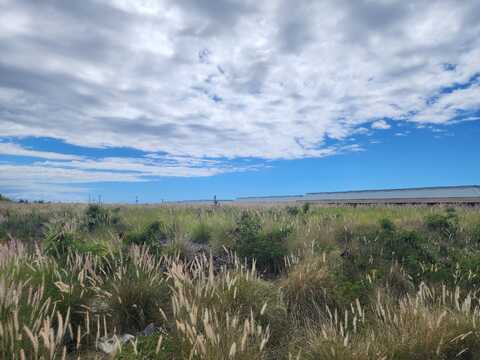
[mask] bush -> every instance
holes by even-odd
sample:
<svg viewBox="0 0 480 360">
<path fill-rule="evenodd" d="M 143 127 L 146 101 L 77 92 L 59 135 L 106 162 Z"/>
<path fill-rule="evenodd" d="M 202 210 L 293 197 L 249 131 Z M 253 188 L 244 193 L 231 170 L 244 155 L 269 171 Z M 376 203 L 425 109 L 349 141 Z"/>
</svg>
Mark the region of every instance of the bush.
<svg viewBox="0 0 480 360">
<path fill-rule="evenodd" d="M 291 228 L 275 228 L 269 231 L 262 231 L 262 227 L 258 216 L 248 212 L 244 212 L 238 222 L 234 234 L 235 240 L 234 249 L 237 253 L 239 257 L 248 259 L 251 263 L 255 259 L 257 267 L 260 271 L 275 274 L 281 272 L 284 266 L 284 258 L 288 253 L 286 239 L 291 232 Z"/>
<path fill-rule="evenodd" d="M 306 215 L 310 211 L 311 205 L 309 202 L 305 202 L 302 206 L 302 213 Z"/>
<path fill-rule="evenodd" d="M 3 196 L 5 195 L 0 194 L 0 202 L 11 202 L 11 200 L 7 197 Z"/>
<path fill-rule="evenodd" d="M 118 213 L 119 209 L 118 208 L 113 210 L 104 207 L 98 204 L 90 204 L 85 211 L 84 216 L 84 223 L 87 229 L 92 232 L 100 228 L 113 226 L 119 232 L 124 230 L 124 226 Z"/>
<path fill-rule="evenodd" d="M 472 242 L 477 243 L 475 244 L 480 244 L 480 222 L 479 224 L 475 224 L 472 228 L 471 233 L 471 238 Z"/>
<path fill-rule="evenodd" d="M 352 250 L 352 254 L 343 258 L 343 271 L 347 277 L 356 278 L 361 274 L 366 274 L 372 271 L 376 272 L 378 276 L 385 276 L 387 272 L 383 270 L 390 268 L 392 264 L 399 264 L 414 281 L 418 284 L 421 280 L 421 278 L 424 268 L 428 268 L 437 263 L 437 254 L 434 247 L 432 247 L 422 234 L 413 230 L 398 230 L 391 221 L 387 219 L 381 219 L 379 228 L 372 228 L 364 232 L 359 232 L 363 235 L 355 237 L 356 241 L 352 243 L 356 247 Z"/>
<path fill-rule="evenodd" d="M 392 232 L 396 230 L 395 225 L 390 219 L 386 218 L 382 218 L 379 222 L 381 229 L 386 232 Z"/>
<path fill-rule="evenodd" d="M 201 222 L 194 227 L 192 232 L 191 233 L 190 237 L 192 242 L 194 243 L 201 244 L 208 244 L 212 236 L 210 227 L 205 223 Z"/>
<path fill-rule="evenodd" d="M 237 238 L 246 241 L 251 241 L 255 240 L 262 228 L 261 224 L 260 219 L 257 214 L 248 212 L 249 211 L 244 211 L 241 215 L 240 219 L 237 220 L 236 225 L 234 232 Z"/>
<path fill-rule="evenodd" d="M 385 257 L 390 260 L 396 260 L 401 262 L 413 257 L 420 261 L 431 261 L 432 259 L 428 252 L 424 247 L 426 241 L 417 231 L 400 230 L 390 234 L 388 233 L 382 233 L 380 236 L 380 240 L 384 246 L 385 252 Z"/>
<path fill-rule="evenodd" d="M 300 209 L 298 207 L 294 206 L 287 206 L 286 209 L 287 214 L 291 216 L 296 216 L 300 213 Z"/>
<path fill-rule="evenodd" d="M 75 233 L 66 228 L 65 228 L 63 224 L 59 225 L 55 224 L 49 224 L 45 233 L 43 244 L 44 250 L 46 255 L 52 256 L 58 258 L 63 257 L 73 250 L 74 250 L 76 242 Z"/>
<path fill-rule="evenodd" d="M 15 211 L 6 211 L 4 218 L 4 221 L 0 222 L 0 239 L 7 239 L 9 234 L 12 238 L 27 242 L 41 239 L 44 231 L 44 227 L 49 219 L 49 215 L 35 211 L 26 212 L 26 213 Z"/>
<path fill-rule="evenodd" d="M 151 252 L 156 254 L 160 254 L 163 246 L 167 243 L 169 239 L 172 235 L 171 230 L 164 222 L 159 221 L 155 221 L 146 227 L 143 231 L 139 232 L 133 233 L 128 234 L 125 240 L 126 245 L 130 245 L 147 246 Z"/>
<path fill-rule="evenodd" d="M 118 333 L 131 332 L 135 333 L 144 329 L 148 324 L 153 323 L 157 326 L 166 324 L 164 314 L 169 313 L 170 305 L 170 291 L 167 283 L 163 276 L 161 260 L 154 259 L 145 249 L 135 247 L 130 250 L 127 258 L 121 260 L 110 280 L 105 287 L 106 291 L 102 291 L 102 296 L 107 305 L 109 316 Z"/>
<path fill-rule="evenodd" d="M 88 230 L 92 231 L 100 227 L 110 225 L 110 212 L 105 208 L 100 205 L 92 204 L 88 206 L 85 212 L 84 217 L 85 224 Z"/>
<path fill-rule="evenodd" d="M 312 260 L 306 260 L 295 266 L 288 274 L 286 279 L 282 281 L 281 286 L 288 309 L 290 313 L 299 318 L 306 318 L 311 319 L 316 318 L 320 313 L 325 311 L 327 306 L 333 308 L 338 307 L 338 302 L 334 295 L 334 290 L 337 285 L 331 272 L 328 268 L 328 265 L 319 258 Z"/>
<path fill-rule="evenodd" d="M 450 210 L 445 214 L 437 214 L 439 213 L 428 215 L 425 219 L 425 225 L 428 230 L 448 237 L 453 237 L 456 233 L 458 229 L 458 224 L 459 220 L 457 215 L 454 210 Z"/>
<path fill-rule="evenodd" d="M 80 239 L 75 227 L 75 226 L 70 223 L 62 222 L 58 223 L 52 223 L 48 224 L 45 233 L 43 244 L 45 254 L 53 257 L 59 260 L 65 260 L 68 255 L 76 253 L 81 254 L 90 254 L 100 256 L 105 256 L 108 252 L 108 247 L 102 243 L 93 241 L 87 241 Z"/>
</svg>

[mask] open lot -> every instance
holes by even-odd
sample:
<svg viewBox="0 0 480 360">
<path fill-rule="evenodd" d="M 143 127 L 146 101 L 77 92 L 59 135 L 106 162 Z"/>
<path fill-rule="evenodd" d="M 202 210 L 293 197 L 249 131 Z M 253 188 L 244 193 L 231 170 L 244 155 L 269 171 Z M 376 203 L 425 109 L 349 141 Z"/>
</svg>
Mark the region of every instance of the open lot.
<svg viewBox="0 0 480 360">
<path fill-rule="evenodd" d="M 130 359 L 477 359 L 480 352 L 479 312 L 480 260 L 480 212 L 479 208 L 406 206 L 326 207 L 315 205 L 191 205 L 124 206 L 0 203 L 0 359 L 110 358 Z"/>
</svg>

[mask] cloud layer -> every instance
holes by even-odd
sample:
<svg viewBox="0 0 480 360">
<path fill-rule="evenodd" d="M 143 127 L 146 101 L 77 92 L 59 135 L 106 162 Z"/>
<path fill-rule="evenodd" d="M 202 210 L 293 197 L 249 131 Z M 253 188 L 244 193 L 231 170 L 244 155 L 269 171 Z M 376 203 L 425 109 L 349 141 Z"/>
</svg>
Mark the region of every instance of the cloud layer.
<svg viewBox="0 0 480 360">
<path fill-rule="evenodd" d="M 446 124 L 468 118 L 474 119 L 480 108 L 480 5 L 479 1 L 429 0 L 288 1 L 221 0 L 67 1 L 0 0 L 0 137 L 50 137 L 83 147 L 128 147 L 177 159 L 292 159 L 331 155 L 342 147 L 331 148 L 331 141 L 343 141 L 367 126 L 376 131 L 387 130 L 392 122 L 406 121 L 420 123 Z M 154 176 L 173 174 L 205 175 L 232 170 L 233 165 L 191 167 L 176 163 L 173 170 L 149 158 L 114 160 L 124 171 L 132 166 Z M 95 171 L 112 167 L 111 159 L 92 161 L 61 154 L 43 154 L 3 142 L 0 150 L 57 161 L 69 163 L 41 165 L 79 171 Z"/>
</svg>

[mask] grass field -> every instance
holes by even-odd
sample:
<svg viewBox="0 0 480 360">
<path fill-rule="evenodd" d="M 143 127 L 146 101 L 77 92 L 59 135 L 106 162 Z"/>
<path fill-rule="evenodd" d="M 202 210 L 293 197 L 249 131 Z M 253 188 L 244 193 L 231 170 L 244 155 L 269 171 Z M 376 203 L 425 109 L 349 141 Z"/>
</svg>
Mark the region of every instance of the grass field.
<svg viewBox="0 0 480 360">
<path fill-rule="evenodd" d="M 337 207 L 265 205 L 259 206 L 120 206 L 33 204 L 18 204 L 0 201 L 0 359 L 307 359 L 480 359 L 480 210 L 476 208 L 420 207 Z M 107 356 L 103 344 L 110 344 L 114 350 Z M 134 335 L 127 341 L 121 338 L 126 334 Z"/>
</svg>

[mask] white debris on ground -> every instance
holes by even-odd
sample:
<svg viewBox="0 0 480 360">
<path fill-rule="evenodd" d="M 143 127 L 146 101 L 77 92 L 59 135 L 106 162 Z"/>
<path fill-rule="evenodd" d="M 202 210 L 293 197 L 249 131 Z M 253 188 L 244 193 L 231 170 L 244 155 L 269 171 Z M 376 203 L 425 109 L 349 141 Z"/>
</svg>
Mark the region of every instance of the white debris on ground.
<svg viewBox="0 0 480 360">
<path fill-rule="evenodd" d="M 120 336 L 113 335 L 115 336 L 109 338 L 107 337 L 102 337 L 98 339 L 96 345 L 97 349 L 107 354 L 115 353 L 122 345 L 134 340 L 135 336 L 128 334 L 124 334 Z"/>
<path fill-rule="evenodd" d="M 111 337 L 102 337 L 97 340 L 96 344 L 96 348 L 101 351 L 107 354 L 113 354 L 119 350 L 122 345 L 126 344 L 135 340 L 135 336 L 130 334 L 124 334 L 119 336 L 115 335 Z M 158 328 L 152 323 L 151 323 L 142 331 L 137 334 L 137 336 L 151 336 L 156 332 Z"/>
</svg>

